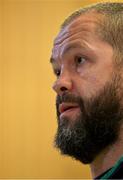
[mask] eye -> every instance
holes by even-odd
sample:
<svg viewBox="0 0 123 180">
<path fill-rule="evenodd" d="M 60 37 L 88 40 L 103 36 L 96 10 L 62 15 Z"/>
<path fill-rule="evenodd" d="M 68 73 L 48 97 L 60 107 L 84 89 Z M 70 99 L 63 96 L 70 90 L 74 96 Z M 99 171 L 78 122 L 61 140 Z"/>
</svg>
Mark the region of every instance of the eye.
<svg viewBox="0 0 123 180">
<path fill-rule="evenodd" d="M 54 73 L 58 78 L 60 76 L 61 70 L 59 69 L 54 69 Z"/>
<path fill-rule="evenodd" d="M 81 56 L 79 56 L 75 58 L 76 64 L 78 65 L 83 64 L 86 60 L 86 58 Z"/>
</svg>

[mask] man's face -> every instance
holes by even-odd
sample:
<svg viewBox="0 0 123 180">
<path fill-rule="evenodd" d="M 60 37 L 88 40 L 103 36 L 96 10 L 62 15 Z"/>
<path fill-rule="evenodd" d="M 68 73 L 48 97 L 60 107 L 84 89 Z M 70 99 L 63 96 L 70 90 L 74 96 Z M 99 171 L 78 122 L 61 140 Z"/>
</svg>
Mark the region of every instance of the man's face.
<svg viewBox="0 0 123 180">
<path fill-rule="evenodd" d="M 118 136 L 119 126 L 119 119 L 121 119 L 121 115 L 119 112 L 120 106 L 119 101 L 118 94 L 120 87 L 120 83 L 121 77 L 117 74 L 113 74 L 114 70 L 115 72 L 113 61 L 113 50 L 111 46 L 106 42 L 102 41 L 96 33 L 96 26 L 99 21 L 95 18 L 94 14 L 88 14 L 81 16 L 75 20 L 69 25 L 64 28 L 59 34 L 55 40 L 51 59 L 53 67 L 54 72 L 57 77 L 53 87 L 57 94 L 57 99 L 56 103 L 58 122 L 58 128 L 55 140 L 56 142 L 56 146 L 61 149 L 61 153 L 70 155 L 78 159 L 84 163 L 88 163 L 92 162 L 102 149 L 111 144 L 116 140 Z"/>
</svg>

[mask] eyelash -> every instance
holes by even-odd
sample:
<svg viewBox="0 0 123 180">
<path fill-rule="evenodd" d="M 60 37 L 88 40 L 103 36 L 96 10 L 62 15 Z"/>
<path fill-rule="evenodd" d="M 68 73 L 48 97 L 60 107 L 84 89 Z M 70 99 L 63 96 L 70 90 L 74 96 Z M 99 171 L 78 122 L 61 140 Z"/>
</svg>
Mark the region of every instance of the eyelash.
<svg viewBox="0 0 123 180">
<path fill-rule="evenodd" d="M 76 56 L 75 58 L 75 62 L 77 66 L 81 64 L 85 63 L 85 60 L 86 62 L 87 58 L 83 56 Z M 84 59 L 84 62 L 82 62 L 81 63 L 81 59 Z"/>
<path fill-rule="evenodd" d="M 56 76 L 57 77 L 61 76 L 60 75 L 60 69 L 56 69 L 55 71 L 54 69 L 54 73 Z"/>
</svg>

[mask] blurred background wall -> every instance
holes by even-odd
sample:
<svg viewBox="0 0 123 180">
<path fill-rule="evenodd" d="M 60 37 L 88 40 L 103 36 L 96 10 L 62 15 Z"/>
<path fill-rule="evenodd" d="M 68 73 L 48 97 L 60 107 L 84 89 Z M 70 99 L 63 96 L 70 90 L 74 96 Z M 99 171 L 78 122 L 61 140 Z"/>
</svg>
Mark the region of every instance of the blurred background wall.
<svg viewBox="0 0 123 180">
<path fill-rule="evenodd" d="M 94 0 L 0 0 L 0 178 L 79 178 L 83 179 L 92 177 L 90 175 L 89 167 L 82 164 L 68 157 L 61 156 L 57 150 L 53 146 L 53 141 L 57 126 L 55 111 L 55 94 L 51 88 L 54 78 L 49 61 L 53 40 L 57 33 L 60 25 L 66 16 L 67 16 L 73 11 L 85 5 L 100 1 Z"/>
</svg>

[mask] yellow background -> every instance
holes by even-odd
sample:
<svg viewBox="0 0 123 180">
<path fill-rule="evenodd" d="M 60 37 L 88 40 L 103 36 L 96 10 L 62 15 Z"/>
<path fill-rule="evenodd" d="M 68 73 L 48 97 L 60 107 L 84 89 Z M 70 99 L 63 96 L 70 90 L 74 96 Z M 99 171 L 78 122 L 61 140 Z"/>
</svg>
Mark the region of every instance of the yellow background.
<svg viewBox="0 0 123 180">
<path fill-rule="evenodd" d="M 49 61 L 53 40 L 57 33 L 60 25 L 63 20 L 67 16 L 73 11 L 85 5 L 95 2 L 99 2 L 100 1 L 89 0 L 91 1 L 83 0 L 0 0 L 0 178 L 85 178 L 91 178 L 90 174 L 89 167 L 82 164 L 68 157 L 61 156 L 57 150 L 53 146 L 53 141 L 57 126 L 55 111 L 55 94 L 51 88 L 54 78 Z"/>
</svg>

